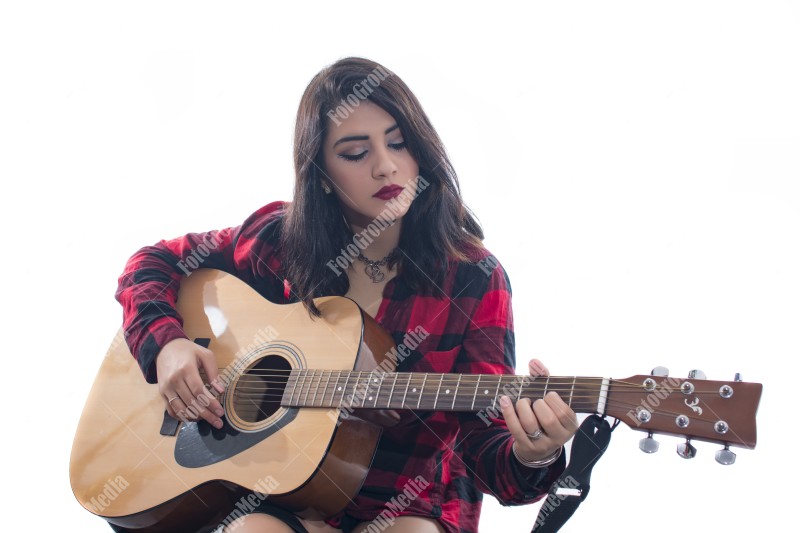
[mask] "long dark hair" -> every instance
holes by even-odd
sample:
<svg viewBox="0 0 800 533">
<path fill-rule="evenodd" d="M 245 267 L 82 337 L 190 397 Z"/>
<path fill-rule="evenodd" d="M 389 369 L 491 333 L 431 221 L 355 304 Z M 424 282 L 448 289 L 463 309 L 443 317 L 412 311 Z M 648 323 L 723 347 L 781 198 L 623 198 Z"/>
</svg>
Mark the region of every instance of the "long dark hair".
<svg viewBox="0 0 800 533">
<path fill-rule="evenodd" d="M 353 234 L 344 219 L 336 195 L 323 193 L 322 180 L 325 175 L 323 144 L 332 113 L 338 108 L 343 112 L 349 102 L 356 105 L 362 97 L 379 106 L 396 120 L 410 153 L 418 163 L 420 176 L 428 185 L 413 201 L 403 219 L 399 245 L 401 253 L 397 254 L 398 275 L 416 293 L 444 296 L 440 289 L 450 259 L 475 260 L 476 252 L 482 249 L 483 230 L 463 201 L 456 174 L 439 137 L 416 97 L 399 77 L 378 63 L 360 57 L 348 57 L 338 61 L 320 71 L 307 86 L 298 109 L 294 137 L 294 160 L 296 177 L 294 197 L 283 222 L 281 244 L 285 274 L 294 292 L 313 315 L 320 315 L 312 299 L 324 295 L 344 295 L 349 288 L 349 281 L 342 271 L 338 274 L 327 265 L 353 242 Z"/>
</svg>

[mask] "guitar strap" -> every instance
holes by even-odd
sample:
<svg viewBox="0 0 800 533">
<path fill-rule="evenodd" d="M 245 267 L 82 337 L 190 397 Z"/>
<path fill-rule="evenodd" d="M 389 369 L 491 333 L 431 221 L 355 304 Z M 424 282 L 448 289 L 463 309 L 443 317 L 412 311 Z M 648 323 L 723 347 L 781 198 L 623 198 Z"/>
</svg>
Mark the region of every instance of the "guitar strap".
<svg viewBox="0 0 800 533">
<path fill-rule="evenodd" d="M 542 505 L 531 533 L 553 533 L 558 531 L 574 513 L 582 501 L 586 499 L 589 491 L 591 471 L 593 467 L 606 450 L 609 443 L 611 432 L 619 422 L 617 421 L 612 428 L 605 419 L 595 414 L 585 418 L 573 440 L 569 463 L 560 477 L 551 485 L 548 495 Z"/>
</svg>

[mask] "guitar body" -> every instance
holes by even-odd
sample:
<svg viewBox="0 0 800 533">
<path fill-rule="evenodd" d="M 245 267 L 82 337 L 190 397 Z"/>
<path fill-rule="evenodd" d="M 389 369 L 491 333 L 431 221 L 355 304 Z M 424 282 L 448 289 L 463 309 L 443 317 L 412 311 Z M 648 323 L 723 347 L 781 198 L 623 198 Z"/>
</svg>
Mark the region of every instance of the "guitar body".
<svg viewBox="0 0 800 533">
<path fill-rule="evenodd" d="M 237 509 L 251 506 L 263 498 L 308 518 L 324 518 L 342 509 L 359 490 L 370 466 L 380 433 L 379 426 L 352 416 L 343 417 L 337 408 L 283 407 L 277 394 L 256 404 L 246 391 L 254 381 L 271 386 L 264 374 L 279 375 L 298 368 L 323 368 L 337 370 L 371 370 L 384 361 L 394 344 L 390 336 L 352 301 L 341 297 L 326 297 L 315 300 L 324 316 L 312 319 L 301 304 L 277 305 L 268 301 L 239 279 L 217 270 L 201 269 L 182 281 L 177 304 L 189 339 L 206 339 L 228 386 L 220 400 L 226 411 L 223 429 L 217 430 L 205 422 L 178 422 L 165 415 L 165 403 L 156 384 L 146 383 L 119 330 L 101 366 L 78 425 L 71 456 L 70 475 L 74 495 L 84 507 L 121 529 L 136 531 L 211 531 Z"/>
</svg>

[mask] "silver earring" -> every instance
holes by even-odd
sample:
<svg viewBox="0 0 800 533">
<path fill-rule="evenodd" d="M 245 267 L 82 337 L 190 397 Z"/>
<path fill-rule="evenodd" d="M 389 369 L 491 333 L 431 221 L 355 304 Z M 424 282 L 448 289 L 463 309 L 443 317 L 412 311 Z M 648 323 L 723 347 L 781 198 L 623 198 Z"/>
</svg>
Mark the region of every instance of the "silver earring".
<svg viewBox="0 0 800 533">
<path fill-rule="evenodd" d="M 332 190 L 328 184 L 324 181 L 322 181 L 322 187 L 326 195 L 327 194 L 331 194 L 332 192 Z"/>
</svg>

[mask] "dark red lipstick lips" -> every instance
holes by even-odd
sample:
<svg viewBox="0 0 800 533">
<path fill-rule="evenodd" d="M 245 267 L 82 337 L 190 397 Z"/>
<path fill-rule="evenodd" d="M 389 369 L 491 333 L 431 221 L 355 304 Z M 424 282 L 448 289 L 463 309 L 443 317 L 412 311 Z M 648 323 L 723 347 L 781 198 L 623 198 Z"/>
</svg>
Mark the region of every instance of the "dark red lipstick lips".
<svg viewBox="0 0 800 533">
<path fill-rule="evenodd" d="M 403 187 L 396 185 L 390 185 L 382 188 L 376 193 L 372 196 L 379 198 L 383 200 L 388 200 L 396 197 L 403 191 Z"/>
</svg>

